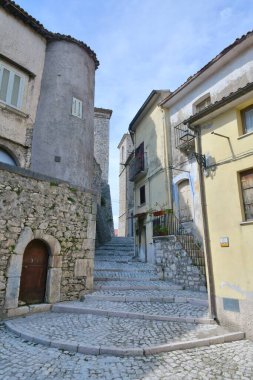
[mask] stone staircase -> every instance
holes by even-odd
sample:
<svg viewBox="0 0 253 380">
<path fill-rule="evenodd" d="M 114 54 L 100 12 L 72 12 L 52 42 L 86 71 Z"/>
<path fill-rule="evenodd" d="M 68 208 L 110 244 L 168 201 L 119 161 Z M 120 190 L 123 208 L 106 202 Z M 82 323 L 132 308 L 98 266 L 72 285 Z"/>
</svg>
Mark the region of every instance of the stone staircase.
<svg viewBox="0 0 253 380">
<path fill-rule="evenodd" d="M 33 342 L 69 351 L 93 355 L 134 356 L 153 355 L 158 353 L 211 345 L 243 339 L 245 334 L 241 332 L 230 332 L 217 325 L 208 315 L 207 293 L 183 290 L 181 286 L 165 281 L 160 281 L 154 265 L 133 261 L 133 240 L 128 238 L 114 238 L 112 241 L 97 249 L 95 257 L 94 284 L 94 291 L 84 296 L 81 301 L 64 302 L 53 305 L 51 312 L 31 315 L 24 318 L 6 321 L 7 328 L 22 337 Z"/>
</svg>

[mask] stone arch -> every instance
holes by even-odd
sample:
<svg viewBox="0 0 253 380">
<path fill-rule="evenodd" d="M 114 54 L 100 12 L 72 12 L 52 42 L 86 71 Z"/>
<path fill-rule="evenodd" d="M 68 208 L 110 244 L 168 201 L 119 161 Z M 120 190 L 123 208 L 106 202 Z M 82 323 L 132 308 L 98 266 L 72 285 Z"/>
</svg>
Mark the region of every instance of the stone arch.
<svg viewBox="0 0 253 380">
<path fill-rule="evenodd" d="M 46 289 L 45 302 L 50 303 L 54 303 L 60 301 L 60 289 L 62 270 L 62 264 L 61 247 L 59 241 L 51 235 L 46 234 L 42 231 L 35 231 L 34 234 L 30 227 L 25 227 L 21 233 L 11 257 L 7 273 L 7 283 L 5 301 L 5 309 L 14 309 L 18 307 L 21 274 L 22 268 L 23 257 L 26 246 L 34 239 L 39 239 L 45 242 L 49 247 L 50 256 L 49 257 L 47 278 Z"/>
</svg>

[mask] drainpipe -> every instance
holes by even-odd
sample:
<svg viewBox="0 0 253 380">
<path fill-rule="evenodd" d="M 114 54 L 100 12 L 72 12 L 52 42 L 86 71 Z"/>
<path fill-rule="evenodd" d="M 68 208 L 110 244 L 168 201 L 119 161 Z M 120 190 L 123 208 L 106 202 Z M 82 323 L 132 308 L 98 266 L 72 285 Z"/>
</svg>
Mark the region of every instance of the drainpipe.
<svg viewBox="0 0 253 380">
<path fill-rule="evenodd" d="M 163 108 L 161 108 L 161 111 L 163 115 L 163 124 L 164 144 L 164 163 L 165 177 L 166 185 L 165 183 L 166 191 L 166 196 L 168 204 L 168 207 L 172 208 L 172 201 L 171 186 L 172 182 L 171 177 L 171 171 L 169 171 L 169 161 L 169 152 L 171 152 L 171 137 L 168 141 L 168 136 L 170 137 L 170 133 L 166 133 L 171 131 L 167 128 L 166 115 L 166 114 Z M 170 144 L 169 149 L 168 148 L 168 144 Z"/>
<path fill-rule="evenodd" d="M 206 267 L 207 287 L 208 293 L 209 311 L 210 317 L 216 320 L 217 318 L 217 314 L 215 296 L 215 286 L 214 281 L 212 260 L 211 251 L 209 230 L 208 223 L 206 196 L 204 179 L 202 167 L 200 166 L 198 171 L 199 175 L 200 193 L 201 205 L 201 209 L 203 217 L 204 246 L 204 251 Z M 202 154 L 201 133 L 198 126 L 190 128 L 195 130 L 197 138 L 197 153 Z"/>
</svg>

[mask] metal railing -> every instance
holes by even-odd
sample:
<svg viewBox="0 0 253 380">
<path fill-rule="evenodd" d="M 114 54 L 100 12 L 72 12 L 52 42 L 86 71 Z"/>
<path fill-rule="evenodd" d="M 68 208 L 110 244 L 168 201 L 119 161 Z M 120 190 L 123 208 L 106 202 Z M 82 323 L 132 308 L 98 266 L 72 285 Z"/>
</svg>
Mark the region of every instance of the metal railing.
<svg viewBox="0 0 253 380">
<path fill-rule="evenodd" d="M 135 181 L 139 179 L 143 176 L 145 176 L 148 170 L 147 160 L 147 156 L 146 152 L 142 152 L 141 154 L 135 155 L 129 165 L 129 179 L 131 182 Z"/>
<path fill-rule="evenodd" d="M 177 218 L 173 213 L 166 213 L 166 212 L 162 215 L 153 217 L 153 237 L 163 236 L 174 235 L 181 244 L 184 249 L 190 256 L 194 265 L 198 267 L 205 276 L 205 262 L 204 253 L 200 246 L 196 243 L 193 235 L 188 233 L 184 228 Z"/>
<path fill-rule="evenodd" d="M 188 127 L 182 123 L 174 127 L 175 139 L 175 145 L 177 149 L 185 149 L 193 145 L 193 144 L 195 137 L 194 133 Z"/>
</svg>

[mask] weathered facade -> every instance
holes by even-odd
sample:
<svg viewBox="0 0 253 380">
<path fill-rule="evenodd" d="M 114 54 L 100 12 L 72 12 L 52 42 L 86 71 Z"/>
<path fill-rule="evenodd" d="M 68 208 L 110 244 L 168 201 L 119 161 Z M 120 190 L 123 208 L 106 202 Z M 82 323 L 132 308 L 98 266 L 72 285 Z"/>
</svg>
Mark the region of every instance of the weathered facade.
<svg viewBox="0 0 253 380">
<path fill-rule="evenodd" d="M 204 243 L 211 314 L 223 324 L 242 329 L 249 337 L 253 337 L 252 318 L 252 295 L 253 291 L 252 272 L 252 181 L 253 176 L 252 153 L 252 133 L 253 129 L 252 116 L 253 48 L 252 50 L 253 33 L 251 32 L 235 41 L 164 100 L 161 104 L 167 112 L 168 127 L 172 132 L 173 181 L 175 198 L 174 206 L 180 215 L 184 208 L 188 210 L 192 226 L 187 225 Z M 191 190 L 180 195 L 180 186 L 181 182 Z"/>
<path fill-rule="evenodd" d="M 94 152 L 95 158 L 101 169 L 100 188 L 100 193 L 98 201 L 97 212 L 96 239 L 96 244 L 99 245 L 108 241 L 114 236 L 114 225 L 113 220 L 110 187 L 108 182 L 109 172 L 109 146 L 110 124 L 110 119 L 112 114 L 111 110 L 100 108 L 94 108 Z M 98 187 L 94 187 L 95 191 Z"/>
<path fill-rule="evenodd" d="M 7 164 L 0 164 L 0 215 L 1 223 L 0 256 L 0 315 L 14 316 L 38 309 L 33 304 L 48 304 L 63 300 L 77 299 L 85 292 L 92 288 L 93 280 L 93 263 L 95 240 L 97 203 L 100 199 L 101 179 L 101 170 L 94 158 L 94 82 L 95 70 L 99 64 L 95 54 L 87 45 L 71 37 L 50 32 L 12 1 L 0 0 L 0 29 L 1 35 L 0 50 L 0 161 Z"/>
<path fill-rule="evenodd" d="M 85 192 L 60 181 L 56 182 L 54 178 L 47 178 L 25 169 L 20 169 L 0 164 L 0 187 L 1 203 L 0 210 L 1 216 L 0 229 L 1 233 L 0 296 L 0 306 L 1 314 L 5 313 L 9 316 L 29 312 L 29 308 L 20 297 L 20 289 L 22 278 L 25 274 L 22 264 L 25 251 L 29 243 L 40 240 L 48 245 L 48 260 L 45 295 L 40 303 L 53 303 L 65 300 L 77 299 L 84 292 L 93 288 L 93 263 L 95 242 L 96 204 L 95 196 L 90 192 Z M 36 280 L 33 286 L 37 285 Z"/>
<path fill-rule="evenodd" d="M 167 209 L 171 209 L 171 197 L 168 174 L 169 176 L 167 157 L 167 143 L 168 137 L 165 127 L 164 112 L 157 104 L 165 97 L 169 95 L 169 91 L 165 91 L 153 90 L 133 119 L 129 126 L 129 130 L 134 142 L 134 155 L 132 160 L 129 164 L 129 178 L 134 184 L 134 192 L 135 240 L 136 254 L 142 261 L 155 262 L 155 256 L 153 242 L 153 214 L 156 210 Z"/>
<path fill-rule="evenodd" d="M 129 237 L 133 236 L 134 232 L 134 224 L 133 220 L 134 210 L 134 199 L 133 182 L 130 182 L 129 177 L 129 163 L 131 159 L 133 152 L 133 143 L 130 134 L 124 134 L 118 146 L 120 156 L 119 177 L 119 211 L 118 232 L 118 236 Z"/>
</svg>

